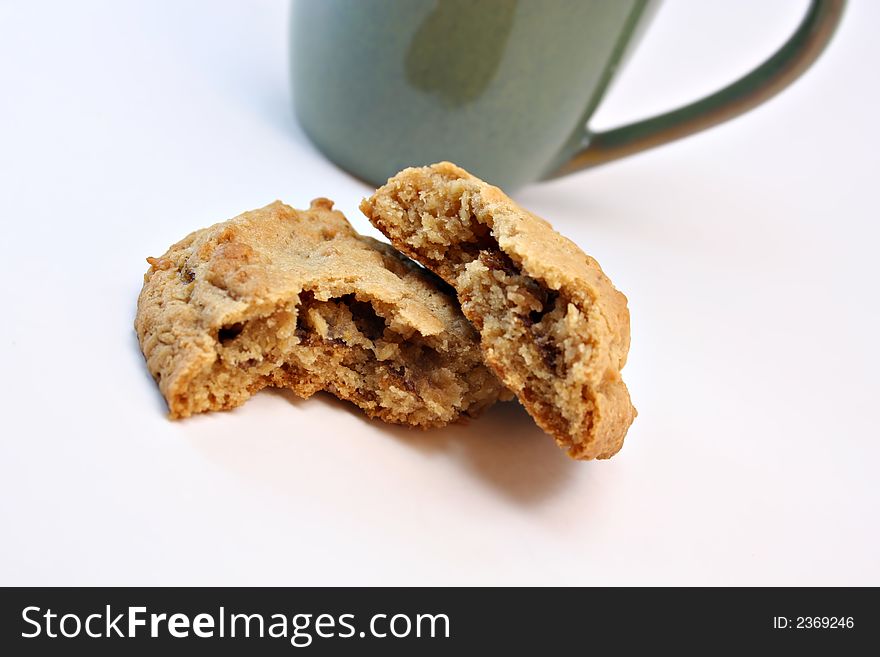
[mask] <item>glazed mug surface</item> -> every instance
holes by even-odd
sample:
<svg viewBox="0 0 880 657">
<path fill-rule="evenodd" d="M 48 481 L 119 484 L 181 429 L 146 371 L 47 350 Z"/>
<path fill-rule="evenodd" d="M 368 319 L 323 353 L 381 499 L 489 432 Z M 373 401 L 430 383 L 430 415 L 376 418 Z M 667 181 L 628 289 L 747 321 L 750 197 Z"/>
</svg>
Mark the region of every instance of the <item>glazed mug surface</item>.
<svg viewBox="0 0 880 657">
<path fill-rule="evenodd" d="M 376 186 L 402 168 L 449 159 L 494 184 L 509 188 L 600 164 L 699 131 L 740 114 L 782 90 L 812 63 L 830 38 L 842 12 L 843 0 L 814 0 L 800 27 L 779 51 L 757 69 L 713 95 L 672 112 L 603 133 L 591 133 L 587 126 L 609 85 L 656 9 L 656 0 L 306 0 L 294 0 L 291 28 L 291 69 L 296 113 L 307 134 L 334 163 Z"/>
</svg>

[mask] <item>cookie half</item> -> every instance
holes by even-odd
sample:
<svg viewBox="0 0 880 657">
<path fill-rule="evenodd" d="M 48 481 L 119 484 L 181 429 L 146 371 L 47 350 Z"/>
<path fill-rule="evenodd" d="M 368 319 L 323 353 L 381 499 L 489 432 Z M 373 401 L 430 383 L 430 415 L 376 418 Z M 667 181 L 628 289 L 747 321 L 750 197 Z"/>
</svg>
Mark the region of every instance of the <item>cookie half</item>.
<svg viewBox="0 0 880 657">
<path fill-rule="evenodd" d="M 482 362 L 478 335 L 465 319 L 447 285 L 387 245 L 357 234 L 340 212 L 332 210 L 332 201 L 317 198 L 305 212 L 277 202 L 189 235 L 158 258 L 152 258 L 138 302 L 135 327 L 148 366 L 169 406 L 171 418 L 183 418 L 199 412 L 237 407 L 264 386 L 287 387 L 303 399 L 322 389 L 357 405 L 370 416 L 394 423 L 422 427 L 442 426 L 464 415 L 473 416 L 507 392 Z"/>
<path fill-rule="evenodd" d="M 360 205 L 363 212 L 391 241 L 395 247 L 432 270 L 455 288 L 465 315 L 480 332 L 484 360 L 519 399 L 540 426 L 576 459 L 609 458 L 619 450 L 636 413 L 620 373 L 626 361 L 630 339 L 629 316 L 626 297 L 614 288 L 595 260 L 553 229 L 550 224 L 518 206 L 502 192 L 447 161 L 429 167 L 405 169 Z"/>
</svg>

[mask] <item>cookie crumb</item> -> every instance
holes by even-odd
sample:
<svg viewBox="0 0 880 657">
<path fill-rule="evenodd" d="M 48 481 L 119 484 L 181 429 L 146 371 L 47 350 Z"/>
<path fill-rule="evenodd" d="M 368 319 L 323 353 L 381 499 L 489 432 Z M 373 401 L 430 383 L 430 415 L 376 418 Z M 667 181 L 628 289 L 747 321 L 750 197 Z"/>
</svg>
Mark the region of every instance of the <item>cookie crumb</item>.
<svg viewBox="0 0 880 657">
<path fill-rule="evenodd" d="M 150 263 L 152 271 L 159 270 L 165 270 L 170 269 L 174 266 L 172 261 L 164 257 L 160 258 L 151 257 L 147 257 L 146 260 L 149 265 Z"/>
</svg>

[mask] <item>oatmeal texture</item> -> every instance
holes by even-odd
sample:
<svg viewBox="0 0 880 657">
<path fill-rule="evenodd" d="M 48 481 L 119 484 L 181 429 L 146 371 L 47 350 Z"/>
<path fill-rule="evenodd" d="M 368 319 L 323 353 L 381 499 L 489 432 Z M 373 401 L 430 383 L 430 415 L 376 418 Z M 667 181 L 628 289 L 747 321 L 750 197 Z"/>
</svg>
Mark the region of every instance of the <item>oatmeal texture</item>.
<svg viewBox="0 0 880 657">
<path fill-rule="evenodd" d="M 134 325 L 149 369 L 166 400 L 171 418 L 183 418 L 198 412 L 235 408 L 265 386 L 286 387 L 304 399 L 323 389 L 360 407 L 367 415 L 389 422 L 426 428 L 445 425 L 464 415 L 473 416 L 508 392 L 482 361 L 477 334 L 461 313 L 454 296 L 444 283 L 382 242 L 358 235 L 329 199 L 317 199 L 303 212 L 278 202 L 190 234 L 158 258 L 149 258 Z"/>
<path fill-rule="evenodd" d="M 630 330 L 626 297 L 613 286 L 596 261 L 540 218 L 519 207 L 501 191 L 447 161 L 432 166 L 403 170 L 360 205 L 363 212 L 391 241 L 396 248 L 438 274 L 456 289 L 464 314 L 480 332 L 484 360 L 517 397 L 539 425 L 574 459 L 609 458 L 619 451 L 636 413 L 621 374 L 629 350 Z"/>
</svg>

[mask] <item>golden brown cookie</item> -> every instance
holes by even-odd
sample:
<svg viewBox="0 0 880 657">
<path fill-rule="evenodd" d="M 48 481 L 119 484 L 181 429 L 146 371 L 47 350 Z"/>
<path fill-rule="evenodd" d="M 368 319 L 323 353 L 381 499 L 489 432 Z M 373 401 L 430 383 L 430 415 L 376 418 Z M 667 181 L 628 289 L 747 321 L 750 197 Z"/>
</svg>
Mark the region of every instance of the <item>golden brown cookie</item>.
<svg viewBox="0 0 880 657">
<path fill-rule="evenodd" d="M 442 426 L 464 414 L 472 416 L 495 401 L 504 389 L 482 362 L 478 338 L 444 283 L 387 245 L 357 234 L 340 212 L 332 210 L 332 200 L 316 199 L 309 210 L 300 211 L 278 202 L 188 235 L 159 258 L 152 258 L 138 302 L 135 326 L 147 364 L 168 404 L 172 418 L 182 418 L 197 412 L 235 408 L 265 386 L 285 387 L 304 398 L 324 389 L 361 407 L 369 416 L 396 423 L 422 427 Z"/>
<path fill-rule="evenodd" d="M 447 161 L 429 167 L 405 169 L 360 205 L 363 212 L 402 252 L 424 264 L 456 289 L 465 315 L 480 332 L 484 358 L 507 387 L 513 391 L 536 421 L 575 459 L 608 458 L 619 450 L 636 413 L 619 372 L 625 363 L 630 341 L 629 317 L 626 297 L 614 288 L 595 260 L 583 253 L 574 243 L 557 233 L 549 223 L 518 206 L 502 192 Z"/>
</svg>

